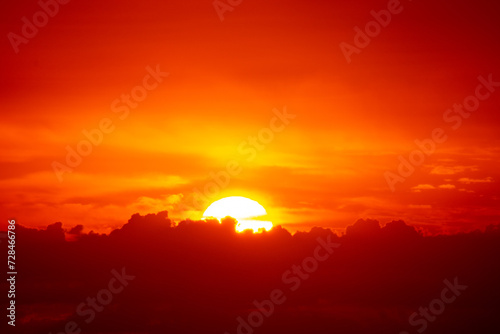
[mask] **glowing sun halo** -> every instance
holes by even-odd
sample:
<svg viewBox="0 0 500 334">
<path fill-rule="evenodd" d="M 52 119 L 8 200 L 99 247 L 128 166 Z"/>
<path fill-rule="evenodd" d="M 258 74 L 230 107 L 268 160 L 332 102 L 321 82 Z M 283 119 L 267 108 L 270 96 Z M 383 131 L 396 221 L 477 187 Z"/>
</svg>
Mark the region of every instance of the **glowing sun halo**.
<svg viewBox="0 0 500 334">
<path fill-rule="evenodd" d="M 273 226 L 271 222 L 259 219 L 267 215 L 265 208 L 257 202 L 248 198 L 239 196 L 234 196 L 221 199 L 214 202 L 207 208 L 203 215 L 203 218 L 208 218 L 213 217 L 219 219 L 219 220 L 227 216 L 235 218 L 238 222 L 235 229 L 239 232 L 250 229 L 257 233 L 261 229 L 270 230 Z"/>
</svg>

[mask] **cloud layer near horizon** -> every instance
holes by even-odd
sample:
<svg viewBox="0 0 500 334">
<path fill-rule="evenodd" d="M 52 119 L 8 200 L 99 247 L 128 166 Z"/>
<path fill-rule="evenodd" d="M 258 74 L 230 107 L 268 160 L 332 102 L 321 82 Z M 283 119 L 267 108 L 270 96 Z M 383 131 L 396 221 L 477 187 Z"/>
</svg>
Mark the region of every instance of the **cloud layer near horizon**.
<svg viewBox="0 0 500 334">
<path fill-rule="evenodd" d="M 487 333 L 499 328 L 496 319 L 499 298 L 497 260 L 500 236 L 499 227 L 492 226 L 485 231 L 451 236 L 424 237 L 402 221 L 395 221 L 381 228 L 376 220 L 360 220 L 348 228 L 344 236 L 338 237 L 328 229 L 318 228 L 292 235 L 280 226 L 264 234 L 234 233 L 235 221 L 230 218 L 219 221 L 187 221 L 173 225 L 166 212 L 143 216 L 134 214 L 127 224 L 107 235 L 81 233 L 80 226 L 66 232 L 58 222 L 40 231 L 17 226 L 19 273 L 17 286 L 18 322 L 24 333 L 60 332 L 69 321 L 74 321 L 87 333 L 151 333 L 162 332 L 193 333 L 199 331 L 210 333 L 236 333 L 238 316 L 246 319 L 255 309 L 254 302 L 268 300 L 271 292 L 277 289 L 283 292 L 284 300 L 265 321 L 255 333 L 275 333 L 278 328 L 290 333 L 316 332 L 372 333 L 375 327 L 382 332 L 396 332 L 415 328 L 409 325 L 407 317 L 439 296 L 444 280 L 456 280 L 467 288 L 436 322 L 428 322 L 428 333 L 458 332 L 472 329 Z M 91 317 L 90 306 L 78 307 L 107 287 L 114 270 L 131 278 L 125 288 Z M 65 232 L 75 236 L 71 242 L 65 240 Z"/>
</svg>

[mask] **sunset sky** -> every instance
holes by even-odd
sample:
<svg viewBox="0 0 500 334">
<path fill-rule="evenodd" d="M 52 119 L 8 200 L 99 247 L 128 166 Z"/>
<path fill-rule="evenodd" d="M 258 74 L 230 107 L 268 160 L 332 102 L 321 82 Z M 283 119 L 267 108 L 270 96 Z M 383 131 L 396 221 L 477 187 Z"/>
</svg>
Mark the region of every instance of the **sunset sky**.
<svg viewBox="0 0 500 334">
<path fill-rule="evenodd" d="M 4 223 L 13 216 L 20 225 L 42 227 L 61 221 L 66 229 L 82 223 L 86 231 L 108 232 L 123 225 L 133 213 L 147 214 L 167 210 L 172 220 L 199 219 L 210 203 L 226 196 L 246 196 L 264 205 L 273 223 L 294 231 L 320 226 L 340 232 L 359 218 L 376 218 L 383 224 L 399 218 L 429 234 L 469 231 L 497 223 L 500 209 L 499 179 L 500 140 L 500 31 L 498 24 L 500 5 L 494 2 L 403 0 L 389 23 L 348 61 L 339 44 L 355 45 L 356 26 L 362 29 L 374 18 L 370 12 L 388 9 L 388 1 L 355 2 L 246 0 L 224 13 L 222 22 L 211 1 L 119 1 L 91 2 L 74 0 L 62 5 L 34 37 L 14 47 L 8 33 L 22 35 L 23 17 L 33 22 L 33 15 L 42 9 L 36 0 L 9 3 L 0 13 L 2 38 L 1 86 L 0 210 Z M 398 174 L 399 155 L 408 160 L 411 152 L 419 148 L 414 142 L 432 138 L 435 128 L 441 128 L 445 137 L 405 181 L 389 186 L 386 172 Z M 67 145 L 73 149 L 86 138 L 83 132 L 101 127 L 109 130 L 75 168 L 58 176 L 54 170 L 54 162 L 66 165 Z M 203 194 L 213 175 L 226 174 L 229 164 L 234 172 L 228 184 L 196 206 L 197 191 Z M 477 109 L 465 117 L 446 111 L 478 94 L 483 97 Z M 143 100 L 128 104 L 119 100 L 132 93 L 147 92 Z"/>
</svg>

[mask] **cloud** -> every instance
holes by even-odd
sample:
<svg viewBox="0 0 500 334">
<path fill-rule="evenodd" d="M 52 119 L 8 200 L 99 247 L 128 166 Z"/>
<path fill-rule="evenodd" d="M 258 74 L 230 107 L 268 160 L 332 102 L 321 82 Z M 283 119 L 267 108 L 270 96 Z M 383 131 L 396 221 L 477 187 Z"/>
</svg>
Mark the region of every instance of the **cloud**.
<svg viewBox="0 0 500 334">
<path fill-rule="evenodd" d="M 389 222 L 382 227 L 375 219 L 360 219 L 347 228 L 344 236 L 336 236 L 331 230 L 319 227 L 293 234 L 278 226 L 263 234 L 235 233 L 233 219 L 174 222 L 165 211 L 154 214 L 135 214 L 120 228 L 107 235 L 82 232 L 82 226 L 77 226 L 66 231 L 59 222 L 40 230 L 18 226 L 19 257 L 23 259 L 22 275 L 16 285 L 22 293 L 16 301 L 30 314 L 19 312 L 19 323 L 25 333 L 62 332 L 69 321 L 75 321 L 86 333 L 95 334 L 162 332 L 191 333 L 236 333 L 238 316 L 245 320 L 255 308 L 254 302 L 268 300 L 270 292 L 279 289 L 286 298 L 283 305 L 274 305 L 274 312 L 258 330 L 264 334 L 276 333 L 276 328 L 288 333 L 306 333 L 314 323 L 315 332 L 370 333 L 374 327 L 398 333 L 402 323 L 407 323 L 407 315 L 420 307 L 422 301 L 435 299 L 435 286 L 447 278 L 459 277 L 460 283 L 483 288 L 467 291 L 467 302 L 449 309 L 447 317 L 432 326 L 440 333 L 477 328 L 477 317 L 481 315 L 483 329 L 498 325 L 495 317 L 484 316 L 484 306 L 495 301 L 500 272 L 491 270 L 497 263 L 500 242 L 500 226 L 492 226 L 484 232 L 434 237 L 424 237 L 413 227 L 400 220 Z M 100 312 L 88 324 L 75 310 L 89 296 L 98 296 L 109 280 L 111 270 L 121 268 L 136 278 Z M 327 259 L 312 267 L 312 254 L 325 258 L 330 243 L 340 244 Z M 65 232 L 74 235 L 73 241 L 64 240 Z M 483 270 L 489 271 L 487 277 L 476 273 Z M 352 310 L 356 310 L 356 321 L 352 320 Z M 337 310 L 326 315 L 324 310 Z"/>
<path fill-rule="evenodd" d="M 351 225 L 346 228 L 346 236 L 365 236 L 369 235 L 373 236 L 378 234 L 381 229 L 378 221 L 373 219 L 359 219 L 355 224 Z"/>
<path fill-rule="evenodd" d="M 465 172 L 466 171 L 477 171 L 479 170 L 477 166 L 435 166 L 430 172 L 430 174 L 441 175 L 453 175 Z"/>
<path fill-rule="evenodd" d="M 179 203 L 184 197 L 182 193 L 179 194 L 167 195 L 157 198 L 153 198 L 145 196 L 140 197 L 132 204 L 128 206 L 128 210 L 129 209 L 136 212 L 145 213 L 149 212 L 170 211 L 174 209 L 175 205 Z"/>
<path fill-rule="evenodd" d="M 384 227 L 381 227 L 378 221 L 373 219 L 360 219 L 353 224 L 347 227 L 345 235 L 346 238 L 365 239 L 376 239 L 381 238 L 385 239 L 385 242 L 398 242 L 410 238 L 421 237 L 421 234 L 417 232 L 413 226 L 409 226 L 401 220 L 388 222 Z"/>
<path fill-rule="evenodd" d="M 435 187 L 429 184 L 420 184 L 418 185 L 413 187 L 410 189 L 414 192 L 421 192 L 421 190 L 432 190 L 436 189 Z"/>
<path fill-rule="evenodd" d="M 461 178 L 457 181 L 465 184 L 484 183 L 493 183 L 494 181 L 492 177 L 485 177 L 487 178 L 479 179 L 465 178 Z"/>
<path fill-rule="evenodd" d="M 456 186 L 451 184 L 441 184 L 443 185 L 439 185 L 438 188 L 443 189 L 456 189 Z"/>
<path fill-rule="evenodd" d="M 457 188 L 454 185 L 450 184 L 444 184 L 440 185 L 437 187 L 434 186 L 429 184 L 419 184 L 419 185 L 412 187 L 411 190 L 413 192 L 420 192 L 423 190 L 428 190 L 445 189 L 449 189 L 449 190 Z"/>
<path fill-rule="evenodd" d="M 79 225 L 81 224 L 77 225 L 68 231 L 67 233 L 73 235 L 80 235 L 82 233 L 83 229 L 83 225 Z"/>
</svg>

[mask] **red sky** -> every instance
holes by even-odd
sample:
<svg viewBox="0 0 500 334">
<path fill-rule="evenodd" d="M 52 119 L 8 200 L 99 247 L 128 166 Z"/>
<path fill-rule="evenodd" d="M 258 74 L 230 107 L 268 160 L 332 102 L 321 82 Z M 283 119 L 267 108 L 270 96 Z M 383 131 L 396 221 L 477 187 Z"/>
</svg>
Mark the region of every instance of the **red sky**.
<svg viewBox="0 0 500 334">
<path fill-rule="evenodd" d="M 168 210 L 172 219 L 199 218 L 205 208 L 192 208 L 193 189 L 203 189 L 211 180 L 209 174 L 225 170 L 228 161 L 238 161 L 243 169 L 223 189 L 210 198 L 209 202 L 229 195 L 245 196 L 259 201 L 268 211 L 273 221 L 292 231 L 323 225 L 340 231 L 359 218 L 377 218 L 383 223 L 400 218 L 431 233 L 466 231 L 499 222 L 499 113 L 500 89 L 491 93 L 456 130 L 442 118 L 446 111 L 475 93 L 481 76 L 500 83 L 499 4 L 486 1 L 401 1 L 401 11 L 348 63 L 338 44 L 354 44 L 355 26 L 363 27 L 374 18 L 369 12 L 386 9 L 388 1 L 372 1 L 363 3 L 247 0 L 225 13 L 222 23 L 211 1 L 113 1 L 91 3 L 75 0 L 60 6 L 58 13 L 16 52 L 7 35 L 12 32 L 21 36 L 24 16 L 31 20 L 40 7 L 36 0 L 9 3 L 0 15 L 2 35 L 1 131 L 3 138 L 0 148 L 1 181 L 0 210 L 3 218 L 16 217 L 19 224 L 40 227 L 60 220 L 67 228 L 81 223 L 88 230 L 107 232 L 122 225 L 134 212 L 147 213 Z M 430 138 L 434 128 L 442 128 L 447 136 L 404 183 L 398 183 L 392 192 L 383 174 L 397 171 L 400 155 L 407 158 L 417 147 L 413 141 Z M 81 163 L 59 180 L 52 167 L 54 161 L 64 164 L 67 144 L 74 149 L 85 138 L 81 131 L 94 129 L 103 119 L 110 118 L 114 127 Z M 142 83 L 148 67 L 170 73 L 122 121 L 110 104 Z M 252 158 L 237 149 L 269 125 L 276 111 L 285 109 L 296 117 Z"/>
</svg>

